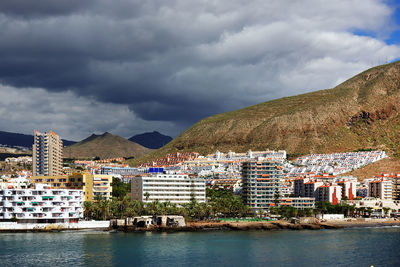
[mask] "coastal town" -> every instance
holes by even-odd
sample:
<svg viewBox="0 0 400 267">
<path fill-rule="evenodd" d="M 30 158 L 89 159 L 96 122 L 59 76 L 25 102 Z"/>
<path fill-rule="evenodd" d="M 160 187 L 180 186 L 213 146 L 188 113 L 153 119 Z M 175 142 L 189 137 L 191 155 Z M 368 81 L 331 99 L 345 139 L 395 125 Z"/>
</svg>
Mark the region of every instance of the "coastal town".
<svg viewBox="0 0 400 267">
<path fill-rule="evenodd" d="M 175 226 L 185 226 L 192 221 L 216 221 L 230 218 L 234 221 L 249 220 L 267 221 L 305 217 L 312 217 L 319 222 L 341 219 L 368 221 L 389 218 L 396 220 L 400 215 L 400 173 L 379 173 L 363 181 L 346 173 L 389 157 L 385 151 L 376 150 L 326 154 L 311 154 L 288 160 L 286 151 L 281 150 L 249 151 L 242 153 L 231 151 L 204 155 L 194 152 L 178 152 L 132 167 L 127 165 L 124 158 L 73 160 L 63 160 L 63 144 L 61 138 L 52 131 L 43 133 L 35 131 L 32 149 L 33 156 L 7 157 L 2 164 L 0 188 L 0 230 L 37 229 L 63 224 L 67 229 L 86 228 L 106 228 L 120 225 L 147 228 L 152 225 Z"/>
</svg>

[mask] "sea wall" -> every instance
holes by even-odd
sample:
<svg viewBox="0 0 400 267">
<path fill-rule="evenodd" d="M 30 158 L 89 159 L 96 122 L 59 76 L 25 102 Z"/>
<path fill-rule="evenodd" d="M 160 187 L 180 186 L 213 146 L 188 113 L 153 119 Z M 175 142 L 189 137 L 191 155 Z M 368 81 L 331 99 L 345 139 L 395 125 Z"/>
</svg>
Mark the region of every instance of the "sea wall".
<svg viewBox="0 0 400 267">
<path fill-rule="evenodd" d="M 104 229 L 108 229 L 110 225 L 110 221 L 80 221 L 77 223 L 28 223 L 6 222 L 0 222 L 0 231 L 40 231 L 63 230 L 69 230 L 90 229 L 96 229 L 100 230 Z"/>
</svg>

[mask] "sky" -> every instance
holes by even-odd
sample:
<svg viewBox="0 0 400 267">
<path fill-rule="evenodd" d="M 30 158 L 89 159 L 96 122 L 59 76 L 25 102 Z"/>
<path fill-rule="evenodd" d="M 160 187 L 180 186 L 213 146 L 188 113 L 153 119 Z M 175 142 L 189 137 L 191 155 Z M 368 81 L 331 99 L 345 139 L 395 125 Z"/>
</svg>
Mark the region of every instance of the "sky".
<svg viewBox="0 0 400 267">
<path fill-rule="evenodd" d="M 78 141 L 94 133 L 110 132 L 126 137 L 153 130 L 175 137 L 194 123 L 206 117 L 274 99 L 333 87 L 360 72 L 376 65 L 388 63 L 400 58 L 400 1 L 356 0 L 279 0 L 218 0 L 189 1 L 185 0 L 113 0 L 35 0 L 1 0 L 0 6 L 0 130 L 30 134 L 36 129 L 43 131 L 53 130 L 63 138 Z"/>
</svg>

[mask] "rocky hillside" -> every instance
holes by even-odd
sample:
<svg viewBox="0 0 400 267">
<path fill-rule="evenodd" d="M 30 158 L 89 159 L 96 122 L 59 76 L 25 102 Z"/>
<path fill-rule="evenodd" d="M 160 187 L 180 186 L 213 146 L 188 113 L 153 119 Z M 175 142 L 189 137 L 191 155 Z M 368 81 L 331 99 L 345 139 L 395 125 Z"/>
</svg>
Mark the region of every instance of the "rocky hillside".
<svg viewBox="0 0 400 267">
<path fill-rule="evenodd" d="M 381 175 L 383 173 L 387 173 L 391 174 L 400 173 L 400 160 L 397 158 L 385 158 L 361 168 L 345 174 L 346 175 L 351 175 L 356 177 L 361 181 L 368 178 L 371 178 L 377 175 Z"/>
<path fill-rule="evenodd" d="M 114 135 L 107 132 L 101 135 L 96 135 L 94 134 L 87 138 L 77 143 L 70 146 L 64 148 L 64 158 L 80 158 L 78 159 L 98 157 L 102 159 L 112 158 L 119 157 L 137 157 L 142 156 L 152 151 L 136 143 L 130 141 L 122 137 Z"/>
<path fill-rule="evenodd" d="M 231 112 L 219 114 L 199 121 L 161 149 L 147 157 L 156 157 L 172 151 L 195 151 L 201 153 L 206 153 L 231 150 L 238 151 L 270 149 L 284 149 L 294 156 L 316 152 L 320 153 L 339 152 L 368 148 L 385 149 L 396 156 L 400 156 L 400 60 L 393 63 L 376 67 L 361 73 L 334 88 L 275 100 L 266 102 Z"/>
</svg>

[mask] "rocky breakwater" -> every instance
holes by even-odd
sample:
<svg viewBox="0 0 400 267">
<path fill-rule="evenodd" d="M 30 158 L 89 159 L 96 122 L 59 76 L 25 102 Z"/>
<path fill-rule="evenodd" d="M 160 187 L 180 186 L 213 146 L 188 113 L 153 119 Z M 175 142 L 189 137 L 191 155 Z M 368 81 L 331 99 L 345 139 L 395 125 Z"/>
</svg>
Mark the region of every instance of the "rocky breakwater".
<svg viewBox="0 0 400 267">
<path fill-rule="evenodd" d="M 126 220 L 111 220 L 111 229 L 128 232 L 157 231 L 199 231 L 222 230 L 235 230 L 239 231 L 252 230 L 278 230 L 282 229 L 295 230 L 311 230 L 328 229 L 343 228 L 343 225 L 336 225 L 328 223 L 322 223 L 315 218 L 311 217 L 296 219 L 289 221 L 285 220 L 273 221 L 218 221 L 190 221 L 185 223 L 183 217 L 167 215 L 168 216 L 146 216 L 124 219 Z M 167 223 L 172 221 L 173 218 L 173 223 Z"/>
<path fill-rule="evenodd" d="M 293 223 L 286 221 L 271 221 L 249 222 L 243 222 L 240 221 L 236 222 L 189 222 L 185 228 L 190 231 L 213 230 L 270 230 L 279 230 L 283 229 L 294 230 L 308 230 L 331 229 L 342 228 L 342 225 L 334 225 L 326 223 L 313 222 L 309 223 L 308 222 L 304 223 L 303 222 L 297 223 Z"/>
</svg>

